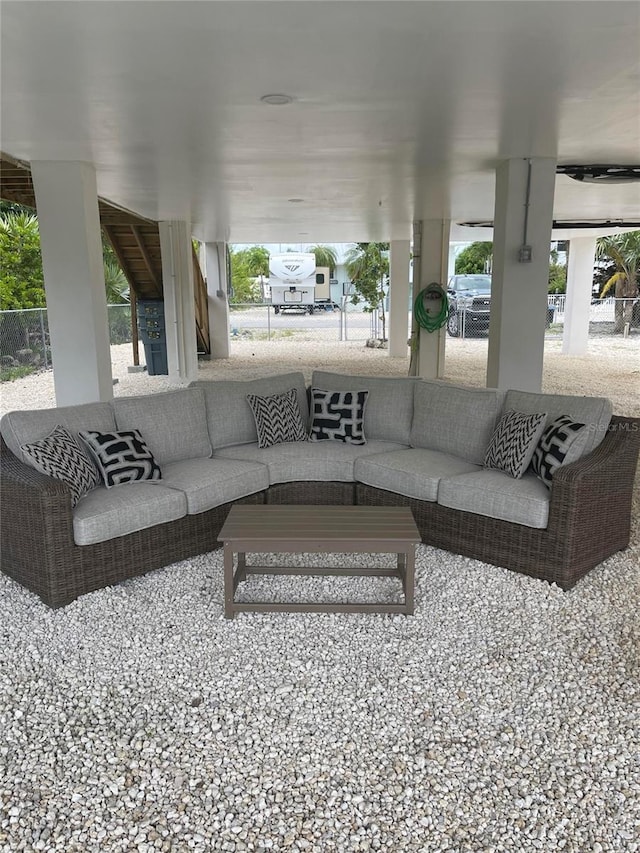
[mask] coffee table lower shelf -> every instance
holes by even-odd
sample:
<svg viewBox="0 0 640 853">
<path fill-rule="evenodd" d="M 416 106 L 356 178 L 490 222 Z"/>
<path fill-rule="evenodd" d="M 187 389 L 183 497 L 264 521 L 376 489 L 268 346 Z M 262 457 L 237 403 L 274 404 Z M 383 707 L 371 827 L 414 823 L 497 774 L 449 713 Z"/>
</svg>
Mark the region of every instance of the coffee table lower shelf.
<svg viewBox="0 0 640 853">
<path fill-rule="evenodd" d="M 410 510 L 404 507 L 352 507 L 265 505 L 235 505 L 231 510 L 218 538 L 224 543 L 225 618 L 232 619 L 237 612 L 305 612 L 413 614 L 414 605 L 415 547 L 421 540 Z M 293 602 L 256 601 L 240 602 L 234 598 L 238 585 L 252 574 L 319 576 L 394 577 L 402 581 L 405 602 L 344 603 L 331 601 Z M 397 568 L 359 567 L 247 566 L 246 553 L 396 553 Z"/>
</svg>

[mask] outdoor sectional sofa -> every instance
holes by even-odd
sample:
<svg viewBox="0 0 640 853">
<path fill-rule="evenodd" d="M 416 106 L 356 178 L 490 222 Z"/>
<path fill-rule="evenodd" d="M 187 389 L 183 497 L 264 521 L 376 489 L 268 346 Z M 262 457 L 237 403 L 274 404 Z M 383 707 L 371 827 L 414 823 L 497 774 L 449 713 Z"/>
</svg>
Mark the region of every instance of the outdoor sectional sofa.
<svg viewBox="0 0 640 853">
<path fill-rule="evenodd" d="M 198 381 L 186 389 L 55 409 L 9 412 L 1 421 L 2 570 L 53 607 L 64 606 L 83 594 L 220 547 L 217 536 L 232 503 L 409 505 L 426 544 L 550 581 L 568 590 L 588 571 L 629 543 L 633 486 L 640 444 L 640 419 L 613 416 L 607 399 L 470 388 L 422 379 L 349 376 L 315 370 L 309 388 L 300 372 L 247 381 Z M 92 488 L 73 508 L 69 484 L 39 472 L 22 448 L 44 439 L 60 424 L 72 433 L 138 430 L 161 470 L 161 479 Z M 336 440 L 290 441 L 261 448 L 248 393 L 264 398 L 294 390 L 306 432 L 310 423 L 310 387 L 335 392 L 366 391 L 363 445 Z M 543 427 L 561 415 L 585 425 L 548 485 L 529 469 L 519 478 L 483 464 L 504 412 L 545 415 Z"/>
</svg>

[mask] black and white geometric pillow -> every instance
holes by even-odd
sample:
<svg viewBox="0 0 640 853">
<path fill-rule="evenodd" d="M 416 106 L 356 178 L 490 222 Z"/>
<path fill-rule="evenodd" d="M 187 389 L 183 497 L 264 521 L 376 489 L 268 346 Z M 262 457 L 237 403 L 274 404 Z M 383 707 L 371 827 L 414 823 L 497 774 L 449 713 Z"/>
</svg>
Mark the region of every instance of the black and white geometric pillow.
<svg viewBox="0 0 640 853">
<path fill-rule="evenodd" d="M 527 469 L 545 425 L 547 414 L 526 414 L 508 410 L 501 418 L 495 429 L 485 456 L 484 467 L 501 470 L 516 479 L 521 478 Z"/>
<path fill-rule="evenodd" d="M 307 436 L 298 401 L 296 389 L 291 389 L 286 392 L 265 397 L 248 394 L 247 399 L 255 419 L 259 447 L 264 448 L 287 442 L 307 441 Z"/>
<path fill-rule="evenodd" d="M 549 424 L 544 431 L 534 452 L 531 462 L 532 471 L 550 488 L 551 486 L 553 474 L 562 464 L 571 446 L 585 428 L 585 424 L 576 422 L 568 415 L 561 415 Z"/>
<path fill-rule="evenodd" d="M 79 435 L 89 448 L 101 474 L 107 488 L 126 483 L 147 480 L 157 481 L 161 479 L 161 471 L 139 431 L 135 430 L 102 433 L 97 431 L 80 431 Z"/>
<path fill-rule="evenodd" d="M 366 444 L 366 439 L 364 433 L 364 411 L 368 395 L 368 390 L 354 391 L 330 391 L 311 388 L 311 404 L 312 422 L 310 436 L 310 440 L 314 441 L 325 440 L 336 440 L 353 444 Z"/>
<path fill-rule="evenodd" d="M 47 437 L 29 444 L 22 445 L 21 449 L 30 459 L 36 469 L 45 474 L 68 484 L 71 490 L 72 507 L 76 506 L 80 499 L 99 483 L 100 477 L 93 463 L 74 436 L 65 426 L 57 425 Z"/>
</svg>

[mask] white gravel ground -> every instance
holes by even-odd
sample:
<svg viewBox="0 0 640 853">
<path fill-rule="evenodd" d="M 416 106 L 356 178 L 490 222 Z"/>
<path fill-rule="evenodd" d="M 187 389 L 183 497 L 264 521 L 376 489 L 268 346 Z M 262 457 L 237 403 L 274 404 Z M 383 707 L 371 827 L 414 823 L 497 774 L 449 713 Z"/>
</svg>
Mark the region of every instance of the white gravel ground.
<svg viewBox="0 0 640 853">
<path fill-rule="evenodd" d="M 223 619 L 221 553 L 206 554 L 113 588 L 87 595 L 61 611 L 50 611 L 31 594 L 0 574 L 0 851 L 301 851 L 328 853 L 348 851 L 510 853 L 563 850 L 567 853 L 634 853 L 640 850 L 640 782 L 639 683 L 640 541 L 636 503 L 632 546 L 595 569 L 568 594 L 548 584 L 422 545 L 418 548 L 416 616 L 297 614 L 242 614 L 232 621 Z M 406 359 L 393 360 L 380 351 L 297 342 L 280 345 L 234 342 L 233 360 L 201 366 L 203 376 L 251 376 L 315 366 L 355 373 L 406 375 Z M 610 395 L 617 413 L 639 413 L 638 353 L 621 340 L 583 359 L 565 359 L 552 344 L 546 360 L 545 389 Z M 280 594 L 365 598 L 398 594 L 393 580 L 291 579 L 280 580 Z M 449 342 L 448 378 L 482 385 L 482 341 Z M 2 387 L 2 409 L 54 405 L 49 377 L 38 376 Z M 142 393 L 166 387 L 166 378 L 127 373 L 128 347 L 116 355 L 117 393 Z M 272 578 L 250 578 L 244 594 L 255 598 Z"/>
<path fill-rule="evenodd" d="M 275 341 L 243 339 L 231 340 L 231 358 L 200 362 L 199 371 L 202 378 L 250 378 L 301 369 L 309 381 L 314 368 L 366 375 L 407 376 L 409 358 L 390 358 L 385 350 L 366 348 L 362 340 L 338 342 L 334 330 L 325 329 L 298 333 L 293 337 Z M 562 355 L 562 343 L 559 338 L 546 340 L 543 382 L 543 391 L 608 396 L 613 402 L 615 411 L 620 414 L 640 414 L 640 333 L 626 339 L 619 337 L 590 337 L 588 354 L 579 358 Z M 486 386 L 487 338 L 459 340 L 447 338 L 445 379 L 474 386 Z M 56 405 L 52 371 L 47 371 L 0 385 L 0 414 L 13 409 L 48 407 Z M 127 372 L 133 362 L 131 344 L 111 347 L 113 377 L 118 381 L 113 390 L 116 396 L 150 393 L 170 388 L 167 377 Z M 144 363 L 144 353 L 141 346 L 141 358 Z"/>
</svg>

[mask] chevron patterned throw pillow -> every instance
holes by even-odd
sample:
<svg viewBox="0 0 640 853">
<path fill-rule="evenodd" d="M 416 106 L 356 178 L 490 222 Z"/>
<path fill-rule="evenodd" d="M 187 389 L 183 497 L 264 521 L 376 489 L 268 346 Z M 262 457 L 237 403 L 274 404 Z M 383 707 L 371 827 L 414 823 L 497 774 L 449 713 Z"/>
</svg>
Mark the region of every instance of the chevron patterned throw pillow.
<svg viewBox="0 0 640 853">
<path fill-rule="evenodd" d="M 57 425 L 48 436 L 38 441 L 22 445 L 21 449 L 29 458 L 36 469 L 45 474 L 68 484 L 71 490 L 72 506 L 76 506 L 80 499 L 98 484 L 100 480 L 98 472 L 92 462 L 74 436 L 65 426 Z"/>
<path fill-rule="evenodd" d="M 97 431 L 79 431 L 80 438 L 87 444 L 98 467 L 107 488 L 127 483 L 147 480 L 156 481 L 161 479 L 161 470 L 139 431 L 135 430 L 102 433 Z"/>
<path fill-rule="evenodd" d="M 503 471 L 516 479 L 521 478 L 527 469 L 532 457 L 539 439 L 545 427 L 546 413 L 536 414 L 526 414 L 513 411 L 508 411 L 503 414 L 494 431 L 485 456 L 484 467 Z"/>
<path fill-rule="evenodd" d="M 532 471 L 550 488 L 554 472 L 562 465 L 569 450 L 576 440 L 584 434 L 585 424 L 576 422 L 568 415 L 561 415 L 549 424 L 544 431 L 534 452 L 531 462 Z"/>
<path fill-rule="evenodd" d="M 259 448 L 265 448 L 282 443 L 302 441 L 307 441 L 307 436 L 295 389 L 291 389 L 286 392 L 265 397 L 248 394 L 247 399 L 255 419 Z"/>
<path fill-rule="evenodd" d="M 311 400 L 312 422 L 310 437 L 311 441 L 328 440 L 336 440 L 353 444 L 366 444 L 366 439 L 364 433 L 364 411 L 368 395 L 368 390 L 354 391 L 330 391 L 312 388 L 311 393 Z"/>
</svg>

